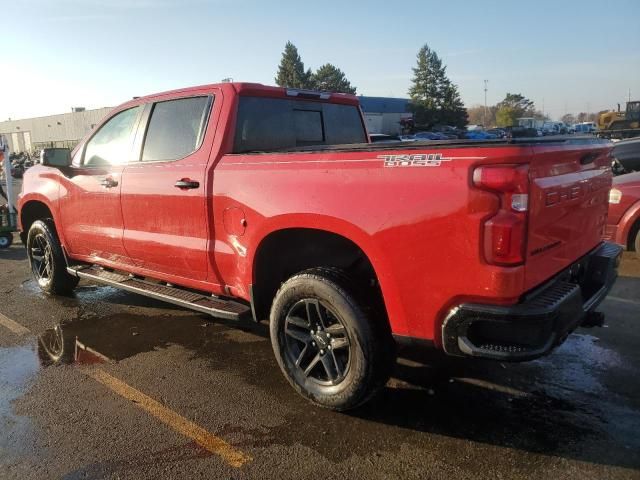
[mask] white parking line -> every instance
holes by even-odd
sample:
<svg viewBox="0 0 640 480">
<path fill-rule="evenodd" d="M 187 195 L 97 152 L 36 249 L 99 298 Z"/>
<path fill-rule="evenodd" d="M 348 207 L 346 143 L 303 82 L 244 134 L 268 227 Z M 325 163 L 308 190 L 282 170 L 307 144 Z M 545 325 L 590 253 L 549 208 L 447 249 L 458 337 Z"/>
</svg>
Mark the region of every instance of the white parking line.
<svg viewBox="0 0 640 480">
<path fill-rule="evenodd" d="M 30 333 L 29 329 L 14 321 L 4 315 L 0 313 L 0 324 L 11 331 L 15 334 L 21 336 L 25 335 Z"/>
</svg>

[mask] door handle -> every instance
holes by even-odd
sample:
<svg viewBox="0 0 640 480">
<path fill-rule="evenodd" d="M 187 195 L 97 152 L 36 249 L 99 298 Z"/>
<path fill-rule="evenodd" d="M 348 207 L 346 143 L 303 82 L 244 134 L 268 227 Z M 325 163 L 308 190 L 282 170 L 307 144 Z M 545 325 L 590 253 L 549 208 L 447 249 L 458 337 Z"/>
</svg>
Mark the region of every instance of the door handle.
<svg viewBox="0 0 640 480">
<path fill-rule="evenodd" d="M 100 185 L 106 188 L 112 188 L 117 186 L 118 185 L 118 181 L 110 177 L 105 177 L 100 183 Z"/>
<path fill-rule="evenodd" d="M 173 185 L 177 188 L 184 189 L 194 189 L 198 188 L 200 184 L 199 183 L 198 181 L 193 181 L 189 179 L 180 179 Z"/>
</svg>

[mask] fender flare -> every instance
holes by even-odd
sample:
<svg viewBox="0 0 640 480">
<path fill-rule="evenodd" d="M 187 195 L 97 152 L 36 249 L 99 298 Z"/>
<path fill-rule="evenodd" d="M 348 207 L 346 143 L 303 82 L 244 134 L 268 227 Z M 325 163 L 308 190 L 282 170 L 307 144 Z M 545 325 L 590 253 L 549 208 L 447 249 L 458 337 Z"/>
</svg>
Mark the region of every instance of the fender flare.
<svg viewBox="0 0 640 480">
<path fill-rule="evenodd" d="M 25 235 L 29 232 L 24 231 L 24 227 L 22 221 L 23 210 L 29 203 L 34 202 L 43 204 L 48 208 L 52 215 L 54 224 L 59 226 L 59 212 L 57 208 L 57 202 L 52 202 L 45 196 L 37 192 L 33 192 L 25 195 L 20 198 L 18 204 L 18 228 L 21 234 Z M 60 228 L 56 228 L 56 232 L 61 243 L 64 247 L 65 243 L 63 232 Z"/>
<path fill-rule="evenodd" d="M 616 233 L 616 243 L 626 246 L 625 249 L 629 245 L 632 239 L 629 239 L 633 225 L 640 219 L 640 200 L 637 201 L 627 208 L 619 222 L 619 227 Z"/>
<path fill-rule="evenodd" d="M 254 233 L 249 243 L 257 246 L 247 252 L 247 263 L 251 269 L 250 277 L 253 281 L 255 275 L 257 254 L 266 238 L 271 234 L 282 230 L 293 229 L 306 229 L 322 231 L 335 234 L 348 240 L 360 248 L 371 264 L 378 280 L 382 294 L 389 321 L 393 328 L 394 333 L 401 333 L 408 332 L 403 304 L 399 301 L 400 296 L 397 291 L 398 285 L 387 257 L 376 241 L 375 238 L 352 223 L 335 217 L 313 213 L 311 214 L 289 214 L 276 216 L 265 220 Z"/>
</svg>

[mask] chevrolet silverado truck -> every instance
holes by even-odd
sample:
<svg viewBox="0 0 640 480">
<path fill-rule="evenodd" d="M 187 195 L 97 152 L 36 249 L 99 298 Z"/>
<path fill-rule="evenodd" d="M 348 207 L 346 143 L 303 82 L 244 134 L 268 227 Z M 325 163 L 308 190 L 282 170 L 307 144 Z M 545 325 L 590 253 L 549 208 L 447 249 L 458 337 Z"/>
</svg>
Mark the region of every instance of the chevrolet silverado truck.
<svg viewBox="0 0 640 480">
<path fill-rule="evenodd" d="M 273 351 L 283 374 L 299 393 L 319 406 L 342 411 L 362 404 L 387 382 L 399 345 L 429 346 L 453 355 L 509 361 L 529 360 L 547 354 L 579 326 L 602 320 L 596 309 L 615 281 L 621 248 L 601 240 L 607 217 L 608 195 L 612 180 L 609 142 L 592 138 L 517 139 L 485 141 L 463 140 L 370 144 L 356 96 L 271 87 L 247 83 L 226 83 L 178 90 L 134 99 L 116 108 L 72 150 L 47 149 L 41 164 L 26 171 L 19 203 L 19 223 L 34 278 L 45 293 L 69 294 L 81 279 L 99 282 L 230 320 L 252 316 L 257 321 L 268 318 Z"/>
</svg>

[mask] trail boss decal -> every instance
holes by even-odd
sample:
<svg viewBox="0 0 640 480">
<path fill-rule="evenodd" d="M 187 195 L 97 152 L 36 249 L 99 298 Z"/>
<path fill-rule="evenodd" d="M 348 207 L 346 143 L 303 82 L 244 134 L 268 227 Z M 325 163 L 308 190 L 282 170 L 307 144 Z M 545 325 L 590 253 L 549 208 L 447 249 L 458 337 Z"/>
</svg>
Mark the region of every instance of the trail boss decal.
<svg viewBox="0 0 640 480">
<path fill-rule="evenodd" d="M 435 167 L 440 166 L 442 162 L 451 161 L 452 157 L 443 157 L 441 153 L 435 153 L 433 154 L 396 155 L 381 155 L 376 158 L 383 159 L 385 167 Z"/>
</svg>

